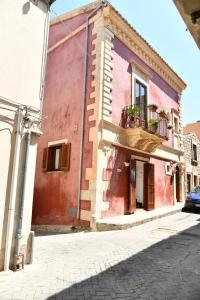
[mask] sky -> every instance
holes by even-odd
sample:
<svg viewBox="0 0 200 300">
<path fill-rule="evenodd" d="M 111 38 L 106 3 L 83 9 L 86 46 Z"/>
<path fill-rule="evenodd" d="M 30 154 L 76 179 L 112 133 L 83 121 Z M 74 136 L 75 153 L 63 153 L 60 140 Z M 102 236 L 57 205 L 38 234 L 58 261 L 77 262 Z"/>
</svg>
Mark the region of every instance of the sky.
<svg viewBox="0 0 200 300">
<path fill-rule="evenodd" d="M 194 122 L 200 119 L 200 52 L 190 33 L 186 28 L 186 24 L 183 21 L 172 0 L 110 0 L 110 2 L 144 38 L 161 56 L 184 81 L 187 85 L 187 89 L 183 91 L 182 99 L 183 103 L 183 125 Z M 62 14 L 78 7 L 88 4 L 93 1 L 81 0 L 57 0 L 52 6 L 52 10 L 51 17 Z"/>
</svg>

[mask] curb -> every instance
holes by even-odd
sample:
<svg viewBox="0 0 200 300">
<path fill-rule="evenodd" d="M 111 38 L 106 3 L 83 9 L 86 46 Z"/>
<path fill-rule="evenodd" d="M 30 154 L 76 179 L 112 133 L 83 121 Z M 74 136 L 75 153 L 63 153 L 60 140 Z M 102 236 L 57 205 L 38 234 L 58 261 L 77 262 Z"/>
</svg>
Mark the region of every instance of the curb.
<svg viewBox="0 0 200 300">
<path fill-rule="evenodd" d="M 98 231 L 106 231 L 119 230 L 123 230 L 140 225 L 157 219 L 171 215 L 175 214 L 182 211 L 182 207 L 180 207 L 175 210 L 170 211 L 157 215 L 149 217 L 147 217 L 143 219 L 131 222 L 131 223 L 122 224 L 118 224 L 100 223 L 96 222 L 97 230 Z"/>
</svg>

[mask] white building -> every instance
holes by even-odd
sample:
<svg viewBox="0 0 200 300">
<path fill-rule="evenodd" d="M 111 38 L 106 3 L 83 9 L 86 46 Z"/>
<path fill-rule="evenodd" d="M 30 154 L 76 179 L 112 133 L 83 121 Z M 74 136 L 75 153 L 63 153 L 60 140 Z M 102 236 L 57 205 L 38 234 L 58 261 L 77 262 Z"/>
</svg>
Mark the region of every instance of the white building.
<svg viewBox="0 0 200 300">
<path fill-rule="evenodd" d="M 48 35 L 49 19 L 49 7 L 52 1 L 42 0 L 0 0 L 0 38 L 1 42 L 0 53 L 0 162 L 0 270 L 19 269 L 23 268 L 23 263 L 29 263 L 31 260 L 31 246 L 32 236 L 30 231 L 32 208 L 32 201 L 34 181 L 37 142 L 40 132 L 41 113 L 43 93 L 43 83 L 45 67 Z"/>
</svg>

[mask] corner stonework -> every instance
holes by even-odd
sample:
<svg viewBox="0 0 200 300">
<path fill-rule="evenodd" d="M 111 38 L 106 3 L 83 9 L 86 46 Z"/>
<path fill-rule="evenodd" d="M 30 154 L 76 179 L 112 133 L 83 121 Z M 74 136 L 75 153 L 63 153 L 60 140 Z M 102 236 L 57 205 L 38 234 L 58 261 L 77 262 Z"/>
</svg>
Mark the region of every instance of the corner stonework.
<svg viewBox="0 0 200 300">
<path fill-rule="evenodd" d="M 89 129 L 89 142 L 92 142 L 93 147 L 92 158 L 92 168 L 86 168 L 84 175 L 85 179 L 89 181 L 89 186 L 88 190 L 81 190 L 81 200 L 87 200 L 91 201 L 91 211 L 80 210 L 80 218 L 83 220 L 90 221 L 91 228 L 95 230 L 96 226 L 95 227 L 96 222 L 101 216 L 101 211 L 109 209 L 109 204 L 107 201 L 103 201 L 103 193 L 105 189 L 105 183 L 102 179 L 103 169 L 107 167 L 107 157 L 100 144 L 101 134 L 99 131 L 99 126 L 101 119 L 109 121 L 112 121 L 111 115 L 112 111 L 112 84 L 113 56 L 112 51 L 113 47 L 112 40 L 114 36 L 104 25 L 104 19 L 103 12 L 99 11 L 95 19 L 92 34 L 93 39 L 92 42 L 92 74 L 90 98 L 93 102 L 87 106 L 87 111 L 89 111 L 89 122 L 94 121 L 94 126 Z"/>
</svg>

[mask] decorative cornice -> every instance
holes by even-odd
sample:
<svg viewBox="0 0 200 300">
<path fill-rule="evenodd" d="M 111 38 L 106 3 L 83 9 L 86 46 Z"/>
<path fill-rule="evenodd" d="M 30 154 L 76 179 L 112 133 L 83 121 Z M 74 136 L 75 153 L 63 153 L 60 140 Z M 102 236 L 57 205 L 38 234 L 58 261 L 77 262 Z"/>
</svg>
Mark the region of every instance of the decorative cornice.
<svg viewBox="0 0 200 300">
<path fill-rule="evenodd" d="M 104 9 L 105 27 L 107 28 L 121 41 L 142 60 L 151 68 L 162 78 L 176 91 L 180 93 L 186 88 L 186 84 L 184 82 L 171 68 L 152 47 L 142 38 L 114 8 L 114 7 L 109 6 Z"/>
</svg>

